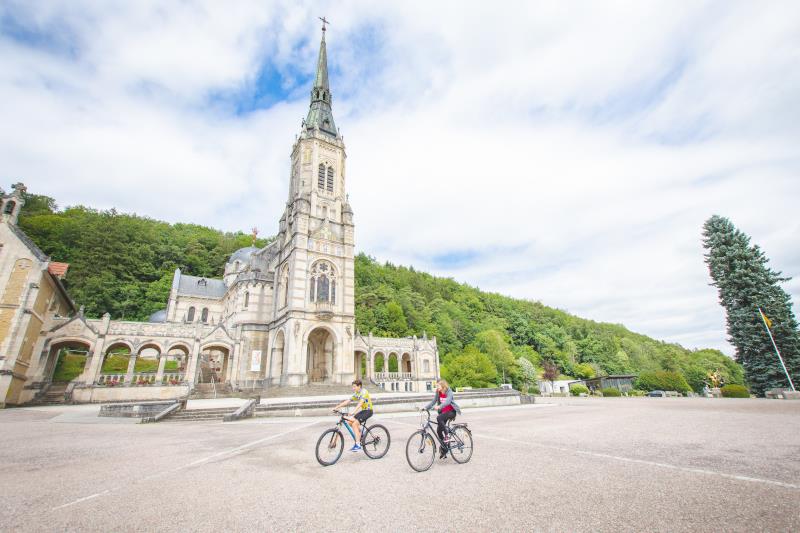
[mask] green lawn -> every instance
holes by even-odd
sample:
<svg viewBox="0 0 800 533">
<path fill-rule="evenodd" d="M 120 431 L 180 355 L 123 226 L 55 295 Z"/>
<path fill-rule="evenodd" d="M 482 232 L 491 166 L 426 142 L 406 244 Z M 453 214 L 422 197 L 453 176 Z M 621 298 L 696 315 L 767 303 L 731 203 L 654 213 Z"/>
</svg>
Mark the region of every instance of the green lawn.
<svg viewBox="0 0 800 533">
<path fill-rule="evenodd" d="M 102 373 L 126 373 L 129 359 L 127 355 L 108 355 L 103 364 Z M 138 373 L 147 372 L 157 372 L 158 366 L 158 360 L 154 359 L 149 359 L 137 358 L 135 363 L 134 372 Z M 165 372 L 178 371 L 178 361 L 167 361 L 165 365 Z"/>
<path fill-rule="evenodd" d="M 52 380 L 55 382 L 68 382 L 79 376 L 83 370 L 87 359 L 86 355 L 77 354 L 63 353 L 58 359 Z"/>
<path fill-rule="evenodd" d="M 103 363 L 102 369 L 102 373 L 126 373 L 129 359 L 127 355 L 108 355 Z"/>
</svg>

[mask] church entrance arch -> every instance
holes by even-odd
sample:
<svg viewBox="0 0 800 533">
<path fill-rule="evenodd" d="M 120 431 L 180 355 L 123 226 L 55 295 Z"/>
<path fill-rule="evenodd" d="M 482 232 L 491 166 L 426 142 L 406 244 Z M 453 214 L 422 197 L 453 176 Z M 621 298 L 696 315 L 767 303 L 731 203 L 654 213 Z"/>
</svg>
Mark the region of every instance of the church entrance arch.
<svg viewBox="0 0 800 533">
<path fill-rule="evenodd" d="M 221 383 L 226 381 L 227 370 L 230 362 L 230 351 L 228 347 L 216 344 L 203 347 L 200 353 L 198 383 Z"/>
<path fill-rule="evenodd" d="M 335 356 L 335 344 L 333 334 L 324 327 L 318 327 L 311 331 L 308 337 L 307 346 L 307 366 L 306 370 L 309 382 L 317 383 L 330 381 L 333 375 Z"/>
</svg>

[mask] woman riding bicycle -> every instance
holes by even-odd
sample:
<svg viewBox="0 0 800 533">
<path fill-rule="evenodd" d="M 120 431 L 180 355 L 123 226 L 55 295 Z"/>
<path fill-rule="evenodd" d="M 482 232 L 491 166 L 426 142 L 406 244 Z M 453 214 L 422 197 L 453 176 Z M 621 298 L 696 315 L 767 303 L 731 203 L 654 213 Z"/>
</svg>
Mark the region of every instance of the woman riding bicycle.
<svg viewBox="0 0 800 533">
<path fill-rule="evenodd" d="M 437 420 L 437 434 L 442 444 L 440 455 L 440 459 L 445 459 L 449 448 L 444 435 L 446 424 L 450 421 L 455 419 L 457 414 L 462 414 L 460 409 L 453 399 L 453 393 L 448 383 L 445 379 L 439 379 L 433 400 L 423 409 L 430 410 L 434 405 L 439 404 Z"/>
</svg>

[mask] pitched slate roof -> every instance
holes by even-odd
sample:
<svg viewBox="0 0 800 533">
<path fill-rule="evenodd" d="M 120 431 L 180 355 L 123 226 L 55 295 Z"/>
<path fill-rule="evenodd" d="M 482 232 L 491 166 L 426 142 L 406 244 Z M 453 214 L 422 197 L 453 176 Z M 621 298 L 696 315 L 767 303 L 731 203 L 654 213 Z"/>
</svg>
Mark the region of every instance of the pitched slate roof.
<svg viewBox="0 0 800 533">
<path fill-rule="evenodd" d="M 221 298 L 225 295 L 227 288 L 223 281 L 219 279 L 197 277 L 181 274 L 179 282 L 178 291 L 178 295 L 194 296 L 217 299 Z"/>
</svg>

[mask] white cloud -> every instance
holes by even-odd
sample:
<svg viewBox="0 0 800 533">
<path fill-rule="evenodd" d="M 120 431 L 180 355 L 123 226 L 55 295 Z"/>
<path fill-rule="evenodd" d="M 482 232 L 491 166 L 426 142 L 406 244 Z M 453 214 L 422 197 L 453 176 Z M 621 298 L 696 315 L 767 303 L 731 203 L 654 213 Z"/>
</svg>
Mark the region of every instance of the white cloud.
<svg viewBox="0 0 800 533">
<path fill-rule="evenodd" d="M 363 2 L 313 4 L 249 2 L 214 2 L 99 4 L 94 2 L 18 3 L 1 7 L 0 154 L 4 182 L 23 178 L 31 190 L 55 196 L 63 206 L 78 203 L 133 212 L 170 221 L 195 222 L 230 230 L 260 227 L 263 234 L 274 230 L 285 199 L 291 143 L 306 109 L 304 78 L 313 71 L 318 40 L 317 14 L 333 19 L 328 38 L 336 118 L 348 144 L 348 185 L 356 215 L 358 248 L 382 259 L 404 263 L 517 297 L 536 299 L 596 320 L 620 322 L 637 331 L 692 347 L 713 346 L 732 352 L 725 340 L 724 317 L 702 261 L 701 225 L 710 214 L 724 214 L 761 244 L 775 267 L 788 275 L 800 275 L 800 256 L 793 251 L 800 229 L 793 208 L 800 195 L 798 153 L 800 11 L 794 3 L 530 3 L 496 6 L 480 2 L 374 4 Z M 253 112 L 234 114 L 230 105 L 253 94 L 261 66 L 267 63 L 280 75 L 289 100 Z M 444 266 L 441 257 L 468 252 L 475 260 Z M 799 301 L 800 281 L 785 286 Z"/>
</svg>

